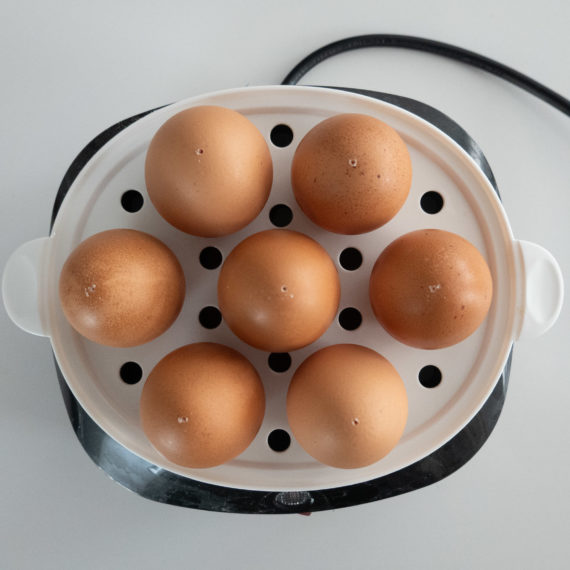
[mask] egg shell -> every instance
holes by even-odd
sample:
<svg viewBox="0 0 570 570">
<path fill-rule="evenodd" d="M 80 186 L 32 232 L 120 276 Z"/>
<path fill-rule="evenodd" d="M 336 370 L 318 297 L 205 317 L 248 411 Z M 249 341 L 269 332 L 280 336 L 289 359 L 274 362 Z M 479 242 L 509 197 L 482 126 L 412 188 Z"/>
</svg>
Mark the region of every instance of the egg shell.
<svg viewBox="0 0 570 570">
<path fill-rule="evenodd" d="M 227 462 L 245 450 L 253 440 L 262 423 L 265 407 L 265 397 L 262 383 L 256 370 L 246 358 L 234 349 L 215 343 L 196 343 L 184 346 L 168 354 L 154 367 L 146 381 L 141 395 L 140 414 L 143 431 L 155 448 L 169 460 L 184 467 L 201 468 L 212 467 Z"/>
<path fill-rule="evenodd" d="M 297 368 L 290 385 L 287 397 L 287 416 L 294 436 L 307 453 L 322 463 L 339 468 L 359 468 L 375 463 L 390 452 L 401 438 L 407 421 L 408 407 L 405 385 L 395 369 L 387 359 L 369 348 L 351 344 L 342 344 L 325 347 L 310 356 Z"/>
<path fill-rule="evenodd" d="M 98 233 L 86 239 L 75 248 L 67 259 L 61 271 L 59 283 L 59 297 L 64 314 L 71 326 L 88 339 L 103 345 L 122 347 L 136 346 L 150 341 L 162 334 L 173 324 L 182 307 L 185 295 L 185 279 L 183 271 L 176 257 L 168 247 L 155 237 L 140 231 L 127 229 L 116 229 Z"/>
<path fill-rule="evenodd" d="M 335 317 L 340 297 L 340 283 L 336 267 L 327 252 L 317 242 L 301 233 L 287 230 L 267 230 L 253 235 L 240 242 L 232 251 L 223 264 L 218 281 L 218 303 L 224 319 L 233 332 L 240 338 L 254 347 L 273 352 L 285 352 L 306 346 L 321 336 Z"/>
<path fill-rule="evenodd" d="M 376 118 L 367 115 L 350 113 L 336 115 L 321 122 L 308 132 L 297 147 L 292 163 L 291 178 L 295 197 L 303 212 L 316 224 L 330 231 L 342 234 L 361 234 L 378 228 L 393 218 L 403 205 L 409 193 L 412 176 L 412 164 L 406 145 L 398 133 L 390 126 Z"/>
<path fill-rule="evenodd" d="M 369 292 L 373 310 L 380 324 L 396 339 L 410 346 L 426 349 L 436 349 L 453 345 L 465 339 L 479 327 L 485 318 L 491 305 L 493 290 L 492 276 L 486 261 L 476 247 L 459 235 L 442 230 L 426 229 L 408 233 L 395 240 L 384 250 L 375 263 L 371 276 Z"/>
<path fill-rule="evenodd" d="M 233 110 L 217 106 L 197 106 L 177 113 L 163 124 L 151 140 L 145 161 L 145 176 L 148 193 L 153 204 L 164 219 L 182 231 L 196 236 L 213 237 L 229 234 L 242 228 L 252 221 L 262 209 L 269 195 L 272 183 L 273 171 L 271 155 L 264 137 L 253 123 L 243 115 Z"/>
</svg>

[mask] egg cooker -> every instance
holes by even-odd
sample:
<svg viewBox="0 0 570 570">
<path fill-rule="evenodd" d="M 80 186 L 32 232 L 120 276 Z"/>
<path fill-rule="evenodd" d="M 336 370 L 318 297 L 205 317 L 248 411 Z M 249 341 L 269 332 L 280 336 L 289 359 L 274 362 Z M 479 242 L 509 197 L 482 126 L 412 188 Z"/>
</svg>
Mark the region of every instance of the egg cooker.
<svg viewBox="0 0 570 570">
<path fill-rule="evenodd" d="M 460 126 L 434 108 L 406 97 L 347 88 L 271 86 L 236 89 L 198 96 L 128 118 L 102 132 L 81 151 L 63 178 L 53 209 L 50 236 L 23 244 L 10 258 L 3 275 L 3 297 L 9 315 L 22 329 L 51 338 L 57 375 L 73 429 L 88 455 L 113 479 L 141 496 L 160 502 L 214 511 L 249 513 L 309 512 L 360 504 L 408 492 L 439 481 L 466 463 L 480 448 L 494 428 L 505 399 L 514 340 L 544 333 L 555 321 L 562 305 L 563 283 L 555 258 L 539 246 L 513 238 L 490 167 L 478 146 Z M 143 159 L 152 136 L 169 117 L 186 108 L 203 104 L 222 105 L 245 114 L 265 136 L 274 162 L 274 180 L 270 198 L 257 219 L 239 232 L 219 238 L 197 238 L 178 231 L 159 216 L 146 194 Z M 317 342 L 290 354 L 290 368 L 287 355 L 271 355 L 242 343 L 216 316 L 216 286 L 219 270 L 203 267 L 199 255 L 206 247 L 215 248 L 225 257 L 245 236 L 277 226 L 304 232 L 324 246 L 337 265 L 342 288 L 339 316 Z M 179 346 L 198 341 L 220 342 L 241 351 L 259 371 L 266 391 L 266 415 L 258 435 L 246 451 L 227 464 L 207 469 L 189 469 L 170 463 L 151 447 L 139 425 L 138 404 L 145 377 L 161 358 Z M 331 468 L 312 459 L 290 435 L 284 403 L 290 378 L 299 364 L 317 349 L 336 343 L 362 344 L 378 351 L 394 365 L 405 383 L 409 401 L 409 418 L 403 437 L 389 455 L 369 467 L 349 470 Z M 184 268 L 188 289 L 182 312 L 171 328 L 153 342 L 133 348 L 115 348 L 96 345 L 77 334 L 65 320 L 58 301 L 57 284 L 62 264 L 73 249 L 89 235 L 111 228 L 135 228 L 155 235 L 172 249 Z M 374 318 L 368 299 L 368 281 L 373 264 L 382 250 L 398 236 L 420 228 L 438 228 L 458 233 L 475 245 L 484 256 L 493 275 L 494 298 L 487 318 L 475 333 L 457 345 L 435 351 L 406 347 L 387 334 Z M 352 236 L 332 234 L 314 225 L 297 206 L 290 185 L 290 165 L 297 144 L 312 127 L 329 116 L 348 112 L 364 113 L 383 120 L 397 130 L 408 145 L 413 165 L 413 179 L 409 197 L 399 213 L 383 227 L 367 234 Z M 363 255 L 358 269 L 343 267 L 341 252 L 353 247 Z M 342 311 L 346 314 L 361 316 L 360 327 L 342 321 Z M 287 365 L 275 368 L 275 360 Z"/>
</svg>

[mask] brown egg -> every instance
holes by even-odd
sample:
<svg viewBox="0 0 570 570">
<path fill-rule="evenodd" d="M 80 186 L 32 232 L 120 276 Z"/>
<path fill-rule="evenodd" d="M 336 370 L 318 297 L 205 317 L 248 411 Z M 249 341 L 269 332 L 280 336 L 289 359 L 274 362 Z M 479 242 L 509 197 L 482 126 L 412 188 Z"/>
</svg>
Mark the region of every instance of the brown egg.
<svg viewBox="0 0 570 570">
<path fill-rule="evenodd" d="M 329 346 L 314 353 L 301 364 L 293 376 L 287 396 L 287 413 L 290 426 L 295 437 L 302 447 L 317 460 L 330 466 L 342 468 L 357 468 L 369 465 L 381 459 L 393 449 L 401 437 L 405 427 L 408 413 L 407 395 L 404 383 L 390 362 L 376 352 L 366 347 L 349 344 Z"/>
<path fill-rule="evenodd" d="M 263 136 L 251 121 L 238 112 L 218 106 L 197 106 L 178 113 L 165 122 L 153 137 L 146 156 L 145 175 L 149 197 L 161 216 L 178 229 L 193 235 L 207 237 L 222 236 L 239 230 L 252 221 L 262 209 L 268 197 L 272 183 L 273 170 L 270 152 Z"/>
<path fill-rule="evenodd" d="M 361 114 L 339 114 L 323 121 L 310 130 L 298 145 L 292 163 L 292 185 L 297 202 L 303 211 L 313 222 L 330 231 L 342 234 L 361 234 L 378 228 L 395 216 L 406 200 L 411 185 L 412 167 L 407 147 L 397 132 L 387 124 L 373 117 Z"/>
<path fill-rule="evenodd" d="M 67 259 L 60 274 L 59 295 L 63 311 L 71 326 L 88 339 L 104 345 L 119 347 L 129 347 L 149 342 L 167 330 L 176 319 L 182 307 L 185 294 L 185 278 L 181 267 L 176 257 L 167 246 L 153 236 L 136 230 L 116 229 L 95 234 L 78 245 Z"/>
<path fill-rule="evenodd" d="M 237 245 L 227 258 L 221 270 L 218 283 L 218 303 L 224 319 L 235 334 L 250 345 L 267 351 L 285 352 L 303 347 L 314 341 L 324 333 L 334 318 L 339 304 L 340 290 L 339 277 L 333 262 L 325 250 L 315 241 L 301 233 L 285 230 L 268 230 L 252 235 Z"/>
<path fill-rule="evenodd" d="M 216 343 L 197 343 L 182 347 L 168 354 L 154 367 L 144 385 L 140 403 L 140 414 L 143 431 L 156 449 L 169 460 L 179 465 L 196 468 L 212 467 L 226 462 L 243 452 L 253 440 L 262 423 L 265 407 L 265 399 L 263 385 L 255 369 L 246 358 L 233 349 Z"/>
<path fill-rule="evenodd" d="M 493 287 L 491 274 L 486 262 L 479 251 L 468 241 L 456 234 L 441 230 L 429 229 L 415 231 L 402 236 L 390 244 L 379 257 L 373 269 L 370 282 L 370 300 L 377 319 L 388 332 L 399 341 L 416 348 L 435 349 L 450 346 L 470 336 L 483 322 L 491 304 Z"/>
</svg>

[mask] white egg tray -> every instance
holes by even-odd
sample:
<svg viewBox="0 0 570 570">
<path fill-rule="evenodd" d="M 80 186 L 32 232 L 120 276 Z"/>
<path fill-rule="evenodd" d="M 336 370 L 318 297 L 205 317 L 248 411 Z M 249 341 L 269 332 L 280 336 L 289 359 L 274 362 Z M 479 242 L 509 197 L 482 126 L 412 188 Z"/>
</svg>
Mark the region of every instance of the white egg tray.
<svg viewBox="0 0 570 570">
<path fill-rule="evenodd" d="M 191 479 L 235 488 L 274 491 L 323 489 L 359 483 L 386 475 L 424 458 L 458 433 L 480 409 L 499 379 L 514 340 L 522 334 L 531 336 L 542 333 L 556 320 L 562 301 L 562 280 L 558 266 L 550 254 L 538 246 L 514 239 L 500 201 L 485 175 L 465 151 L 436 127 L 399 107 L 358 94 L 322 88 L 273 86 L 237 89 L 194 97 L 150 113 L 115 136 L 96 153 L 76 178 L 61 206 L 51 236 L 25 244 L 11 257 L 4 274 L 3 291 L 6 308 L 15 322 L 30 332 L 49 336 L 59 365 L 71 391 L 92 419 L 117 442 L 151 463 Z M 197 320 L 201 308 L 218 305 L 216 295 L 219 270 L 204 269 L 198 258 L 203 247 L 214 246 L 226 257 L 235 245 L 252 233 L 273 228 L 268 211 L 277 204 L 288 205 L 294 216 L 287 228 L 302 232 L 320 242 L 337 265 L 342 289 L 339 311 L 352 306 L 362 313 L 361 327 L 347 332 L 336 318 L 323 336 L 311 345 L 291 353 L 292 365 L 285 373 L 271 371 L 267 353 L 244 344 L 223 322 L 215 329 L 206 329 Z M 267 139 L 275 168 L 271 196 L 259 216 L 241 231 L 221 238 L 197 238 L 178 231 L 160 217 L 147 196 L 144 175 L 145 154 L 153 134 L 169 117 L 188 107 L 205 104 L 220 105 L 237 110 L 249 118 Z M 299 363 L 321 347 L 338 343 L 355 343 L 375 349 L 393 364 L 406 384 L 410 412 L 403 437 L 391 453 L 370 467 L 348 470 L 328 467 L 311 458 L 293 438 L 288 449 L 279 453 L 268 447 L 268 435 L 275 429 L 289 430 L 285 402 L 289 382 Z M 147 442 L 139 420 L 139 400 L 145 378 L 160 359 L 179 346 L 198 341 L 218 342 L 233 347 L 249 359 L 263 379 L 266 396 L 265 419 L 254 441 L 240 456 L 223 465 L 206 469 L 183 468 L 166 460 Z M 188 288 L 183 308 L 172 328 L 151 343 L 132 348 L 110 348 L 93 343 L 76 333 L 64 318 L 58 299 L 58 276 L 68 255 L 85 237 L 110 228 L 133 228 L 153 234 L 171 248 L 184 268 Z M 399 236 L 420 228 L 436 228 L 458 233 L 476 246 L 486 259 L 493 277 L 494 297 L 488 316 L 476 332 L 461 343 L 440 350 L 422 350 L 403 345 L 390 336 L 375 319 L 368 298 L 369 277 L 374 262 L 385 247 Z M 313 126 L 329 116 L 348 112 L 364 113 L 383 120 L 398 131 L 408 146 L 413 166 L 413 179 L 409 197 L 396 217 L 379 229 L 363 235 L 349 236 L 330 233 L 313 224 L 296 205 L 290 182 L 291 161 L 298 143 Z M 361 267 L 353 272 L 341 268 L 338 255 L 347 247 L 357 248 L 364 258 Z M 421 195 L 434 189 L 445 199 L 441 211 L 431 216 L 420 208 Z M 130 188 L 141 192 L 145 203 L 140 211 L 131 214 L 121 207 L 121 196 Z M 418 380 L 419 371 L 428 364 L 439 367 L 443 378 L 436 388 L 425 388 Z M 123 363 L 133 361 L 143 368 L 142 380 L 132 386 L 122 381 L 119 372 Z M 294 133 L 292 144 L 280 148 L 271 143 L 270 132 L 278 124 L 288 125 Z"/>
</svg>

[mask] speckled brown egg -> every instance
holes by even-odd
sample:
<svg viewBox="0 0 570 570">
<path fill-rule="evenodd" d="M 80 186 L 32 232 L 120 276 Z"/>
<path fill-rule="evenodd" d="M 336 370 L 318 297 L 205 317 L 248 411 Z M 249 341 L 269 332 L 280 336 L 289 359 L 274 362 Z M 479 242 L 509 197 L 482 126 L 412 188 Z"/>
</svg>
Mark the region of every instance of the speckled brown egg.
<svg viewBox="0 0 570 570">
<path fill-rule="evenodd" d="M 299 367 L 292 378 L 287 397 L 287 413 L 290 426 L 297 441 L 312 457 L 325 464 L 341 468 L 358 468 L 372 464 L 384 457 L 396 446 L 402 435 L 407 421 L 408 407 L 405 385 L 395 369 L 387 359 L 369 348 L 350 344 L 328 346 L 311 355 Z"/>
<path fill-rule="evenodd" d="M 492 299 L 493 286 L 490 270 L 484 258 L 475 246 L 457 234 L 441 230 L 427 229 L 405 234 L 390 244 L 381 254 L 375 264 L 370 279 L 370 300 L 377 319 L 388 332 L 399 341 L 416 348 L 435 349 L 453 345 L 465 339 L 479 327 L 487 315 Z"/>
<path fill-rule="evenodd" d="M 242 228 L 252 221 L 262 209 L 268 197 L 272 183 L 273 170 L 270 152 L 262 134 L 249 119 L 234 110 L 217 106 L 197 106 L 177 113 L 162 125 L 152 139 L 146 156 L 145 169 L 146 184 L 150 199 L 162 217 L 178 229 L 195 236 L 214 237 L 229 234 Z"/>
<path fill-rule="evenodd" d="M 227 462 L 244 451 L 252 442 L 262 423 L 265 407 L 265 397 L 262 383 L 255 369 L 247 359 L 234 349 L 216 343 L 197 343 L 184 346 L 168 354 L 152 370 L 144 385 L 140 402 L 140 415 L 143 431 L 156 449 L 169 460 L 181 466 L 196 468 L 212 467 Z"/>
<path fill-rule="evenodd" d="M 409 193 L 412 176 L 412 166 L 407 147 L 398 133 L 384 122 L 371 116 L 360 114 L 340 114 L 320 122 L 305 135 L 298 146 L 293 159 L 291 177 L 295 197 L 302 210 L 313 222 L 330 231 L 342 234 L 361 234 L 378 228 L 393 218 L 403 205 Z"/>
<path fill-rule="evenodd" d="M 127 229 L 114 229 L 95 234 L 78 245 L 69 256 L 62 269 L 59 282 L 59 296 L 64 314 L 71 326 L 88 339 L 104 345 L 119 347 L 129 347 L 149 342 L 166 331 L 173 323 L 181 310 L 185 295 L 185 280 L 183 271 L 176 257 L 168 247 L 153 236 L 139 231 Z"/>
<path fill-rule="evenodd" d="M 226 259 L 220 273 L 218 284 L 218 302 L 223 318 L 234 333 L 243 340 L 254 347 L 273 352 L 285 352 L 303 347 L 314 341 L 324 333 L 334 318 L 338 307 L 340 295 L 340 284 L 338 274 L 333 262 L 322 246 L 304 234 L 287 230 L 268 230 L 252 235 L 238 244 Z"/>
</svg>

